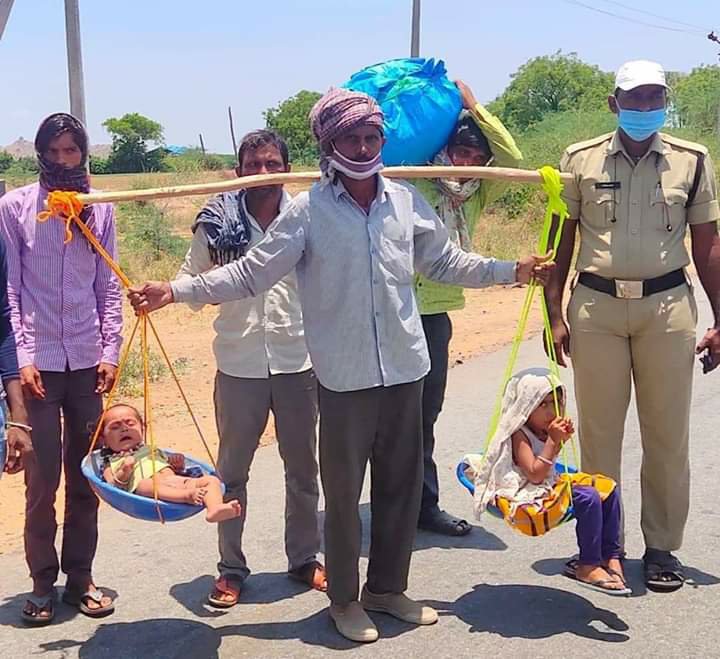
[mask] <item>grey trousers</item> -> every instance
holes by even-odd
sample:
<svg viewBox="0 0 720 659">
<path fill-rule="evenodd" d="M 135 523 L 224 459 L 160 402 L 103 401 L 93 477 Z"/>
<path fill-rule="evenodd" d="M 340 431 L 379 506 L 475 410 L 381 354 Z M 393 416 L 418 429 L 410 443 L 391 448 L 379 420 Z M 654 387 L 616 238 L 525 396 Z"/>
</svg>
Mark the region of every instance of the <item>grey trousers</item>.
<svg viewBox="0 0 720 659">
<path fill-rule="evenodd" d="M 358 599 L 359 586 L 358 563 L 361 549 L 362 527 L 358 506 L 368 461 L 371 469 L 371 540 L 366 586 L 375 594 L 405 591 L 420 505 L 423 478 L 422 459 L 422 381 L 412 383 L 347 392 L 335 392 L 320 386 L 320 468 L 326 503 L 325 530 L 325 546 L 328 592 L 331 602 L 342 605 Z"/>
<path fill-rule="evenodd" d="M 225 500 L 238 499 L 242 507 L 242 516 L 218 524 L 220 561 L 217 569 L 221 575 L 241 583 L 250 573 L 242 547 L 242 536 L 246 517 L 247 485 L 251 463 L 271 409 L 274 415 L 280 455 L 284 463 L 286 499 L 285 516 L 285 549 L 290 571 L 315 559 L 320 547 L 318 508 L 319 487 L 317 479 L 318 469 L 316 457 L 316 425 L 318 412 L 317 382 L 312 369 L 300 373 L 278 374 L 262 379 L 232 377 L 218 371 L 216 375 L 214 396 L 216 420 L 220 440 L 218 467 L 226 487 Z M 271 482 L 266 487 L 277 487 L 279 483 Z"/>
</svg>

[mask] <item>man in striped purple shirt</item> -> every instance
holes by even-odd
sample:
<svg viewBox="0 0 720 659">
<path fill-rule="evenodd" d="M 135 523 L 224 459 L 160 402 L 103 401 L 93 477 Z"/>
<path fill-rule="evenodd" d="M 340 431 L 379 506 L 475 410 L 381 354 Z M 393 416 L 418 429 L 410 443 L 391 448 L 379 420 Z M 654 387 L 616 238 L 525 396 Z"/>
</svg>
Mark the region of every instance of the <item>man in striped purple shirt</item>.
<svg viewBox="0 0 720 659">
<path fill-rule="evenodd" d="M 41 125 L 34 141 L 41 170 L 39 182 L 11 191 L 0 200 L 0 231 L 7 247 L 8 293 L 17 347 L 21 379 L 33 432 L 34 453 L 26 462 L 26 496 L 25 551 L 33 583 L 33 593 L 23 608 L 23 619 L 32 624 L 46 624 L 52 620 L 55 585 L 60 567 L 68 575 L 63 600 L 76 606 L 88 616 L 106 615 L 113 610 L 113 601 L 93 585 L 92 568 L 97 542 L 97 501 L 79 466 L 89 447 L 90 428 L 101 412 L 101 397 L 114 383 L 122 335 L 122 305 L 119 281 L 75 227 L 72 240 L 64 245 L 65 226 L 58 217 L 41 223 L 37 219 L 50 189 L 89 191 L 87 171 L 88 139 L 84 127 L 74 117 L 60 112 L 47 118 Z M 113 208 L 108 204 L 98 204 L 83 212 L 83 218 L 109 253 L 116 256 L 116 241 Z M 54 546 L 57 528 L 54 505 L 63 459 L 66 493 L 61 565 Z"/>
</svg>

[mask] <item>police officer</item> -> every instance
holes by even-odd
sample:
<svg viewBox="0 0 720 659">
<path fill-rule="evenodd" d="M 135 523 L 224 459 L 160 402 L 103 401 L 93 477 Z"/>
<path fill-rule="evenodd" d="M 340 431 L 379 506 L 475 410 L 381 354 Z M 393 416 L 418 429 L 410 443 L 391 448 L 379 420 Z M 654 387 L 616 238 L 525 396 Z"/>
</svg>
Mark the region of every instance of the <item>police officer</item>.
<svg viewBox="0 0 720 659">
<path fill-rule="evenodd" d="M 561 169 L 573 175 L 574 183 L 566 184 L 564 194 L 570 212 L 557 257 L 557 270 L 546 293 L 550 311 L 554 344 L 562 366 L 566 355 L 572 358 L 578 412 L 583 471 L 604 473 L 620 482 L 623 432 L 633 378 L 643 446 L 641 477 L 642 504 L 641 525 L 646 547 L 644 559 L 644 580 L 649 589 L 667 591 L 682 587 L 684 580 L 683 566 L 671 552 L 680 548 L 689 507 L 689 422 L 694 352 L 703 353 L 706 372 L 720 363 L 720 242 L 715 224 L 720 217 L 713 166 L 705 147 L 658 132 L 666 122 L 667 88 L 664 71 L 658 63 L 631 60 L 619 69 L 609 107 L 618 118 L 617 131 L 567 148 L 561 160 Z M 715 323 L 695 347 L 697 312 L 691 285 L 684 271 L 690 261 L 684 242 L 687 225 L 690 229 L 693 261 L 701 283 L 711 301 Z M 576 265 L 578 277 L 567 308 L 567 324 L 563 318 L 562 299 L 579 225 L 580 242 Z"/>
</svg>

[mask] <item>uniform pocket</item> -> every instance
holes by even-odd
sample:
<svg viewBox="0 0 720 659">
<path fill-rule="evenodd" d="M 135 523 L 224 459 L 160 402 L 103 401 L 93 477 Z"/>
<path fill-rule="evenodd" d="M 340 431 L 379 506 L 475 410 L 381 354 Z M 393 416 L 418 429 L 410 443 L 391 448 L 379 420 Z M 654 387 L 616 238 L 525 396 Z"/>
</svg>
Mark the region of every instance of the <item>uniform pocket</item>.
<svg viewBox="0 0 720 659">
<path fill-rule="evenodd" d="M 606 229 L 610 227 L 616 216 L 616 208 L 620 201 L 619 196 L 621 191 L 607 191 L 603 190 L 599 191 L 591 187 L 591 191 L 588 195 L 583 194 L 582 217 L 582 221 L 589 226 L 598 229 Z"/>
<path fill-rule="evenodd" d="M 658 187 L 651 196 L 650 203 L 654 218 L 654 226 L 660 230 L 667 233 L 671 233 L 680 227 L 684 227 L 686 220 L 686 205 L 688 197 L 687 192 L 680 188 L 671 188 L 663 189 Z"/>
</svg>

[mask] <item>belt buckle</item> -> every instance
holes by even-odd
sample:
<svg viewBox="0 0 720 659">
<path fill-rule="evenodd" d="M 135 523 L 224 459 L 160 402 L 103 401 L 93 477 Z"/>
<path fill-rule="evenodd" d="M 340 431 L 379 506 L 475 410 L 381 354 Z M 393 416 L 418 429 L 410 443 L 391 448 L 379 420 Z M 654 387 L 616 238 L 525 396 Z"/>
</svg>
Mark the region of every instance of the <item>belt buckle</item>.
<svg viewBox="0 0 720 659">
<path fill-rule="evenodd" d="M 616 297 L 622 299 L 643 299 L 643 281 L 619 280 L 615 279 L 615 283 Z"/>
</svg>

